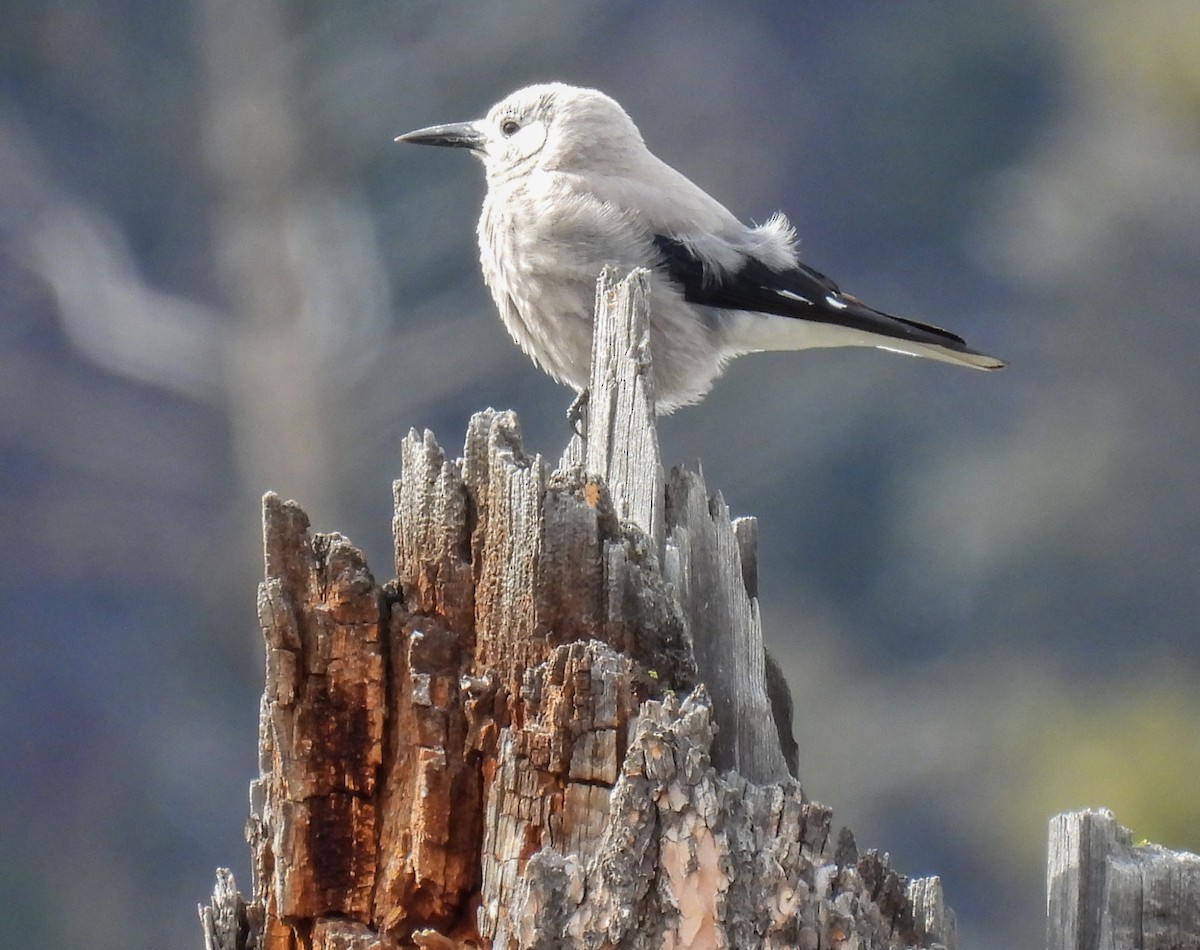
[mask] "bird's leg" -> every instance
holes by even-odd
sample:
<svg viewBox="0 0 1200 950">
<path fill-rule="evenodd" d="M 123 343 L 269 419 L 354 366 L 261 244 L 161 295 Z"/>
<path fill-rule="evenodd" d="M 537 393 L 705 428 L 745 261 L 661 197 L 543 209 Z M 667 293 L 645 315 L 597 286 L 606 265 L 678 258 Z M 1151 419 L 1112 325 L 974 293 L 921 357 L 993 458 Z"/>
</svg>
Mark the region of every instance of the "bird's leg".
<svg viewBox="0 0 1200 950">
<path fill-rule="evenodd" d="M 590 389 L 585 387 L 576 396 L 567 410 L 567 420 L 572 432 L 582 438 L 586 436 L 587 407 L 590 400 Z"/>
</svg>

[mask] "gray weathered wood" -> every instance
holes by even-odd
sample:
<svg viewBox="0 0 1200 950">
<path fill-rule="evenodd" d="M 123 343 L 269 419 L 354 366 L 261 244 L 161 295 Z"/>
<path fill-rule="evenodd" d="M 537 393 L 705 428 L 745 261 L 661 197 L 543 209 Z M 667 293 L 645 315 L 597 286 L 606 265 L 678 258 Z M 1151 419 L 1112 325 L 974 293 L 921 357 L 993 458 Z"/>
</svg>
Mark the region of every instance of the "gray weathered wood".
<svg viewBox="0 0 1200 950">
<path fill-rule="evenodd" d="M 713 754 L 719 767 L 736 770 L 753 782 L 779 782 L 790 776 L 767 691 L 765 652 L 757 600 L 748 593 L 742 568 L 741 547 L 727 507 L 719 495 L 710 498 L 701 475 L 676 469 L 667 487 L 667 534 L 664 574 L 677 591 L 694 647 L 698 677 L 711 689 L 718 731 Z"/>
<path fill-rule="evenodd" d="M 649 286 L 646 272 L 638 269 L 621 281 L 613 268 L 606 268 L 598 282 L 590 401 L 588 406 L 585 469 L 606 481 L 619 519 L 633 523 L 648 535 L 664 559 L 666 579 L 676 588 L 694 650 L 699 679 L 709 688 L 719 729 L 712 754 L 719 768 L 735 769 L 751 781 L 778 782 L 790 776 L 767 688 L 765 653 L 756 595 L 757 523 L 751 520 L 736 528 L 720 496 L 710 499 L 701 475 L 677 470 L 665 487 L 654 419 L 652 354 L 649 349 Z"/>
<path fill-rule="evenodd" d="M 939 876 L 932 876 L 911 881 L 908 885 L 906 895 L 910 903 L 914 921 L 915 934 L 921 944 L 935 950 L 954 947 L 957 939 L 957 924 L 954 912 L 946 905 Z"/>
<path fill-rule="evenodd" d="M 205 950 L 258 950 L 263 924 L 261 906 L 256 904 L 248 905 L 239 892 L 233 875 L 228 869 L 218 868 L 216 874 L 216 881 L 210 905 L 198 907 L 202 927 Z"/>
<path fill-rule="evenodd" d="M 587 441 L 575 440 L 557 471 L 523 449 L 515 415 L 489 410 L 471 418 L 461 459 L 449 459 L 431 433 L 410 433 L 402 448 L 404 472 L 394 487 L 395 582 L 380 586 L 346 538 L 313 533 L 301 508 L 269 494 L 264 500 L 266 575 L 259 597 L 268 668 L 261 715 L 260 776 L 252 785 L 253 895 L 245 903 L 225 876 L 202 916 L 211 950 L 466 948 L 854 947 L 953 947 L 953 921 L 936 878 L 910 883 L 876 852 L 830 844 L 830 810 L 807 799 L 786 764 L 768 692 L 756 595 L 755 522 L 733 521 L 719 495 L 710 497 L 700 475 L 678 471 L 665 483 L 655 438 L 644 275 L 615 284 L 611 272 L 599 281 L 596 359 Z"/>
<path fill-rule="evenodd" d="M 587 420 L 585 470 L 602 478 L 608 486 L 619 518 L 639 526 L 658 546 L 663 540 L 663 473 L 655 423 L 651 355 L 649 349 L 649 273 L 640 268 L 622 280 L 614 268 L 606 267 L 597 282 L 596 317 Z"/>
<path fill-rule="evenodd" d="M 1057 815 L 1050 821 L 1047 878 L 1047 950 L 1180 950 L 1200 948 L 1200 856 L 1169 850 L 1153 844 L 1134 845 L 1129 831 L 1119 825 L 1108 810 L 1088 810 Z"/>
</svg>

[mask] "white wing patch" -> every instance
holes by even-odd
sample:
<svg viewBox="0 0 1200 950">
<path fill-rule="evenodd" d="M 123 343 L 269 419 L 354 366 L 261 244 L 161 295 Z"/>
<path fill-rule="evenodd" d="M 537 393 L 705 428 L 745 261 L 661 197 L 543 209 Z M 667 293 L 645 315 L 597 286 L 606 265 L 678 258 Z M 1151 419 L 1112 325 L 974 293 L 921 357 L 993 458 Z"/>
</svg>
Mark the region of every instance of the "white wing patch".
<svg viewBox="0 0 1200 950">
<path fill-rule="evenodd" d="M 781 296 L 812 306 L 812 301 L 807 298 L 789 290 L 778 290 L 777 293 Z"/>
</svg>

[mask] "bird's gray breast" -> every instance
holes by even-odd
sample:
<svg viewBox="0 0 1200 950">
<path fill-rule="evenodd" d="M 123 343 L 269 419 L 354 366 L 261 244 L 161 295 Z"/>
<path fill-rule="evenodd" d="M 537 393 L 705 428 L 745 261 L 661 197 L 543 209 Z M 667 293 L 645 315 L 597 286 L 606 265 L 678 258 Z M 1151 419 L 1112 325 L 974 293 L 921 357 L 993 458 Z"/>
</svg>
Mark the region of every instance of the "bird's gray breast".
<svg viewBox="0 0 1200 950">
<path fill-rule="evenodd" d="M 660 413 L 694 401 L 705 393 L 731 353 L 726 344 L 723 322 L 717 310 L 691 305 L 668 272 L 643 213 L 600 198 L 566 176 L 534 175 L 489 189 L 478 230 L 484 277 L 513 340 L 553 377 L 581 391 L 589 381 L 596 279 L 607 264 L 623 273 L 642 266 L 650 270 L 652 378 Z"/>
<path fill-rule="evenodd" d="M 652 264 L 654 253 L 649 237 L 630 216 L 588 194 L 575 191 L 547 176 L 490 188 L 478 226 L 482 272 L 508 331 L 523 350 L 555 378 L 580 390 L 588 384 L 596 280 L 603 267 L 610 264 L 625 270 Z"/>
</svg>

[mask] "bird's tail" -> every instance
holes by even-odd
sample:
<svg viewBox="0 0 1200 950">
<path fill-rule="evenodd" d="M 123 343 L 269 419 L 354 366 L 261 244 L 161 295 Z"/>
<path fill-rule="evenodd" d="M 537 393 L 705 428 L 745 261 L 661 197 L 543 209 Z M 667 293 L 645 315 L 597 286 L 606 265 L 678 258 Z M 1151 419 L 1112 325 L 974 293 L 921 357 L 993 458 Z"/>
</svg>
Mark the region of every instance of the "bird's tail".
<svg viewBox="0 0 1200 950">
<path fill-rule="evenodd" d="M 1005 365 L 1003 361 L 969 348 L 962 339 L 951 333 L 929 325 L 887 315 L 855 302 L 853 314 L 836 314 L 841 320 L 802 319 L 763 313 L 738 313 L 732 315 L 727 339 L 737 352 L 773 350 L 793 350 L 828 347 L 867 347 L 984 370 L 1000 369 Z"/>
<path fill-rule="evenodd" d="M 872 339 L 861 344 L 900 354 L 932 359 L 982 370 L 1002 369 L 1006 364 L 1001 360 L 966 347 L 952 349 L 941 345 L 906 341 L 872 335 Z"/>
</svg>

